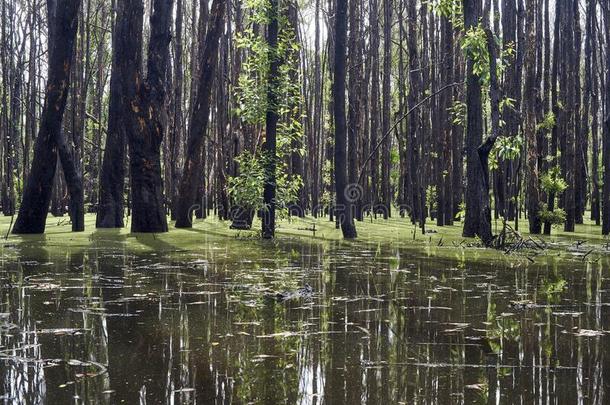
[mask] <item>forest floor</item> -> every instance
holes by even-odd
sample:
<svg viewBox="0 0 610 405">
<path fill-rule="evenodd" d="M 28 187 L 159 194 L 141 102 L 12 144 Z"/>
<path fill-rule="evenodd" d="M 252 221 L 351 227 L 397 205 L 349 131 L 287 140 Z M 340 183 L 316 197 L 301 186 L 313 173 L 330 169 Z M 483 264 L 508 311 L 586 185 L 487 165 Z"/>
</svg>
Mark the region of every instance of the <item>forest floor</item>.
<svg viewBox="0 0 610 405">
<path fill-rule="evenodd" d="M 521 220 L 519 225 L 520 233 L 524 241 L 530 241 L 529 245 L 521 249 L 484 249 L 476 238 L 462 238 L 462 224 L 458 222 L 452 226 L 437 227 L 433 221 L 427 222 L 425 235 L 407 219 L 397 216 L 386 220 L 369 218 L 362 222 L 357 222 L 358 238 L 357 242 L 343 241 L 341 233 L 328 218 L 290 218 L 278 222 L 277 231 L 278 239 L 298 239 L 308 243 L 350 243 L 383 244 L 412 249 L 427 256 L 453 257 L 457 254 L 469 256 L 478 259 L 504 260 L 518 258 L 531 261 L 537 256 L 560 255 L 565 251 L 570 257 L 584 259 L 610 255 L 610 240 L 601 236 L 601 228 L 589 220 L 582 225 L 577 225 L 574 233 L 565 232 L 559 228 L 553 228 L 551 236 L 536 235 L 530 238 L 526 220 Z M 87 248 L 108 241 L 125 243 L 131 251 L 182 251 L 197 250 L 203 241 L 220 241 L 225 238 L 244 241 L 258 240 L 260 223 L 255 219 L 252 231 L 230 230 L 230 221 L 221 221 L 214 217 L 203 220 L 195 220 L 193 229 L 175 229 L 170 222 L 170 232 L 163 234 L 133 234 L 129 232 L 129 221 L 124 229 L 95 229 L 95 214 L 86 214 L 86 232 L 72 233 L 68 216 L 60 217 L 49 216 L 45 235 L 14 236 L 9 234 L 11 217 L 0 217 L 0 236 L 4 242 L 0 246 L 11 246 L 20 242 L 28 242 L 32 245 L 40 241 L 47 249 L 61 251 L 67 248 Z M 500 219 L 493 224 L 495 235 L 501 230 L 502 223 Z"/>
</svg>

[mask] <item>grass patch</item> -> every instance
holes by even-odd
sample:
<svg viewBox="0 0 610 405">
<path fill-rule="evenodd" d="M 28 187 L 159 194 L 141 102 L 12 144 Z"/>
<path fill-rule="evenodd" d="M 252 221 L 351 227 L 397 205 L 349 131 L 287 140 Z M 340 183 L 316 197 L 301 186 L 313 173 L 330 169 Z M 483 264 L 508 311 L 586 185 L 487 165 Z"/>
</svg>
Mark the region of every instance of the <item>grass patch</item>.
<svg viewBox="0 0 610 405">
<path fill-rule="evenodd" d="M 95 214 L 87 214 L 85 220 L 86 232 L 72 233 L 68 217 L 48 217 L 45 235 L 14 235 L 8 234 L 11 217 L 0 217 L 1 248 L 19 246 L 23 249 L 45 249 L 51 252 L 62 252 L 67 250 L 97 248 L 119 248 L 131 251 L 187 252 L 201 250 L 202 244 L 217 243 L 226 244 L 228 239 L 238 241 L 263 248 L 269 244 L 295 240 L 304 243 L 381 245 L 411 249 L 417 255 L 464 259 L 506 260 L 507 256 L 502 251 L 480 248 L 477 238 L 462 238 L 462 224 L 439 227 L 432 221 L 428 222 L 425 235 L 406 218 L 394 217 L 387 220 L 369 218 L 362 222 L 357 222 L 358 239 L 354 241 L 344 241 L 340 230 L 326 218 L 292 218 L 279 221 L 277 227 L 277 241 L 273 242 L 259 240 L 260 221 L 255 219 L 252 230 L 246 231 L 230 230 L 230 221 L 221 221 L 214 217 L 195 221 L 192 229 L 176 229 L 170 222 L 170 232 L 161 234 L 134 234 L 129 231 L 129 221 L 124 229 L 95 229 Z M 573 234 L 554 227 L 552 236 L 534 236 L 545 241 L 551 248 L 549 252 L 556 256 L 557 251 L 571 252 L 571 256 L 589 251 L 589 258 L 608 252 L 607 241 L 601 234 L 601 228 L 589 221 L 582 225 L 577 225 Z M 524 238 L 528 236 L 526 220 L 521 220 L 519 228 Z M 501 227 L 501 220 L 494 223 L 494 232 L 498 232 Z M 527 260 L 528 252 L 516 255 Z M 510 260 L 514 259 L 515 255 L 511 255 Z"/>
</svg>

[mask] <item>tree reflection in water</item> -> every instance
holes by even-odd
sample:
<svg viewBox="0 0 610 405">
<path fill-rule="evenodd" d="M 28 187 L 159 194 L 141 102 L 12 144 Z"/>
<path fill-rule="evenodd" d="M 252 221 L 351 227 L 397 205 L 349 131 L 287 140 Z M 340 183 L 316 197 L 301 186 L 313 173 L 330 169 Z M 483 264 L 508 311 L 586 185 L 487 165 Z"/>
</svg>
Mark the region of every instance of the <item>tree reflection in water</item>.
<svg viewBox="0 0 610 405">
<path fill-rule="evenodd" d="M 585 261 L 561 257 L 538 258 L 534 264 L 515 256 L 491 263 L 467 251 L 453 258 L 430 257 L 427 252 L 402 247 L 364 244 L 305 243 L 287 240 L 272 244 L 209 237 L 198 252 L 175 251 L 170 245 L 163 253 L 131 248 L 122 241 L 94 240 L 89 248 L 60 251 L 39 241 L 3 248 L 0 272 L 0 348 L 2 399 L 8 403 L 138 403 L 140 397 L 148 403 L 296 403 L 303 404 L 346 403 L 607 403 L 609 351 L 606 331 L 610 329 L 606 258 Z M 306 283 L 313 287 L 314 297 L 280 302 L 265 297 L 271 291 L 293 291 Z"/>
</svg>

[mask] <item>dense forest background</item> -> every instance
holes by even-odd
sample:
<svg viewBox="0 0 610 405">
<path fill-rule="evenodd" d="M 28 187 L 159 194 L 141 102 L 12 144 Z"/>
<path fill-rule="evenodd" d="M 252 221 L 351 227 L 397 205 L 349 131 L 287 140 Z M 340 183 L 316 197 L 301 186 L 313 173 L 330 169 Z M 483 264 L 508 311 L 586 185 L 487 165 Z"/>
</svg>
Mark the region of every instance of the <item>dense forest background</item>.
<svg viewBox="0 0 610 405">
<path fill-rule="evenodd" d="M 97 227 L 122 227 L 128 217 L 133 231 L 162 232 L 168 229 L 168 215 L 177 227 L 191 227 L 193 215 L 200 219 L 213 214 L 232 223 L 233 228 L 249 228 L 258 213 L 262 218 L 263 236 L 273 237 L 276 216 L 301 215 L 326 216 L 342 228 L 345 237 L 356 237 L 355 224 L 367 217 L 402 216 L 424 229 L 427 220 L 446 226 L 462 220 L 464 236 L 479 236 L 485 244 L 496 243 L 490 227 L 493 218 L 502 220 L 504 231 L 519 227 L 518 218 L 527 218 L 530 232 L 550 234 L 553 224 L 569 231 L 590 217 L 604 235 L 610 233 L 610 180 L 610 101 L 610 3 L 599 0 L 307 0 L 213 0 L 0 0 L 0 162 L 0 207 L 4 215 L 16 215 L 14 233 L 43 233 L 47 215 L 70 215 L 73 231 L 83 230 L 85 212 L 97 213 Z"/>
</svg>

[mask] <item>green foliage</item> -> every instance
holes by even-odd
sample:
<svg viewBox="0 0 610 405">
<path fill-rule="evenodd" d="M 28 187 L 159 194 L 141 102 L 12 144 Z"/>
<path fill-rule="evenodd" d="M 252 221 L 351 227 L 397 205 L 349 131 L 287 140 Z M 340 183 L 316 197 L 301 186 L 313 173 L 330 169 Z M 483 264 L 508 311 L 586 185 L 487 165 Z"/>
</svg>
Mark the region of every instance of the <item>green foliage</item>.
<svg viewBox="0 0 610 405">
<path fill-rule="evenodd" d="M 464 26 L 462 0 L 429 0 L 427 3 L 430 8 L 437 14 L 449 18 L 453 26 L 461 30 Z"/>
<path fill-rule="evenodd" d="M 499 166 L 499 161 L 514 160 L 519 158 L 523 144 L 523 139 L 519 136 L 509 137 L 505 136 L 501 136 L 497 138 L 489 157 L 489 166 L 491 170 L 496 170 Z"/>
<path fill-rule="evenodd" d="M 299 176 L 287 176 L 286 159 L 293 153 L 303 154 L 302 138 L 304 133 L 301 109 L 302 102 L 299 83 L 299 46 L 295 39 L 295 33 L 285 16 L 287 3 L 281 2 L 277 17 L 279 28 L 277 48 L 273 51 L 269 46 L 264 36 L 249 28 L 236 35 L 236 44 L 246 55 L 235 91 L 236 105 L 234 112 L 245 124 L 260 128 L 265 123 L 267 111 L 272 110 L 278 114 L 276 161 L 276 205 L 279 215 L 283 214 L 287 205 L 296 201 L 303 182 Z M 229 179 L 229 193 L 236 204 L 246 208 L 264 209 L 263 192 L 271 157 L 246 151 L 235 159 L 239 165 L 239 175 Z M 268 23 L 271 18 L 269 0 L 247 0 L 246 6 L 250 11 L 247 18 L 249 23 L 261 25 Z M 271 62 L 278 59 L 281 61 L 275 87 L 270 85 L 268 77 Z M 274 93 L 277 105 L 270 105 L 269 91 Z"/>
<path fill-rule="evenodd" d="M 489 85 L 490 77 L 490 57 L 487 44 L 487 35 L 482 24 L 479 23 L 477 26 L 471 27 L 466 30 L 461 40 L 461 49 L 465 54 L 473 63 L 473 73 L 479 77 L 482 84 Z M 496 75 L 500 78 L 513 57 L 514 53 L 514 43 L 511 47 L 510 43 L 506 48 L 502 49 L 501 53 L 496 61 Z M 495 42 L 500 40 L 494 37 Z"/>
<path fill-rule="evenodd" d="M 500 112 L 504 112 L 504 110 L 508 108 L 512 109 L 516 108 L 515 107 L 516 100 L 510 97 L 506 97 L 499 101 L 499 108 Z"/>
<path fill-rule="evenodd" d="M 322 179 L 323 189 L 320 203 L 324 206 L 327 207 L 331 206 L 333 202 L 332 199 L 332 193 L 330 190 L 330 186 L 332 182 L 331 176 L 332 174 L 332 162 L 329 160 L 324 160 L 322 171 Z"/>
<path fill-rule="evenodd" d="M 555 127 L 556 123 L 556 118 L 553 112 L 549 111 L 545 116 L 542 122 L 540 122 L 536 127 L 536 131 L 540 130 L 549 131 L 553 129 Z"/>
<path fill-rule="evenodd" d="M 465 103 L 461 101 L 456 100 L 453 104 L 448 110 L 451 118 L 451 122 L 455 125 L 462 126 L 460 127 L 465 127 L 466 123 L 467 107 Z"/>
<path fill-rule="evenodd" d="M 505 136 L 500 136 L 502 137 L 498 137 L 494 145 L 493 154 L 498 156 L 502 160 L 514 160 L 519 158 L 523 144 L 523 139 L 519 136 L 513 136 L 509 137 Z"/>
<path fill-rule="evenodd" d="M 262 207 L 263 203 L 263 190 L 265 178 L 265 171 L 262 160 L 257 158 L 247 151 L 234 158 L 239 165 L 240 175 L 228 178 L 228 191 L 234 202 L 238 205 L 244 208 L 252 208 L 256 209 Z"/>
<path fill-rule="evenodd" d="M 559 278 L 559 279 L 554 281 L 550 280 L 544 280 L 543 286 L 544 292 L 547 295 L 551 295 L 560 293 L 565 290 L 565 289 L 567 285 L 567 281 L 563 278 Z"/>
<path fill-rule="evenodd" d="M 435 210 L 436 209 L 437 201 L 437 187 L 434 185 L 429 185 L 426 190 L 426 202 L 428 206 L 431 210 Z"/>
<path fill-rule="evenodd" d="M 554 166 L 541 176 L 541 186 L 544 191 L 548 193 L 560 194 L 568 188 L 568 184 L 561 176 L 561 171 L 559 166 Z"/>
<path fill-rule="evenodd" d="M 489 79 L 489 54 L 487 48 L 487 40 L 485 31 L 482 25 L 478 23 L 478 25 L 467 29 L 462 39 L 461 48 L 469 59 L 473 61 L 473 73 L 481 78 L 482 82 L 488 83 Z"/>
<path fill-rule="evenodd" d="M 247 49 L 249 53 L 242 66 L 242 71 L 239 77 L 236 91 L 237 107 L 233 110 L 241 119 L 250 124 L 263 124 L 267 108 L 267 72 L 269 68 L 269 54 L 267 44 L 262 37 L 255 34 L 250 28 L 236 36 L 236 43 L 239 48 Z"/>
<path fill-rule="evenodd" d="M 567 281 L 563 278 L 559 276 L 555 276 L 550 279 L 544 279 L 542 287 L 542 292 L 547 298 L 548 304 L 557 304 L 561 302 L 561 294 L 567 287 Z"/>
<path fill-rule="evenodd" d="M 555 210 L 550 211 L 547 204 L 543 204 L 543 208 L 538 211 L 538 215 L 541 221 L 545 223 L 549 223 L 554 226 L 558 226 L 564 224 L 566 219 L 566 213 L 563 209 L 559 208 L 553 209 Z"/>
<path fill-rule="evenodd" d="M 267 178 L 267 173 L 266 169 L 269 165 L 269 157 L 264 155 L 256 156 L 246 151 L 235 158 L 239 166 L 240 173 L 238 176 L 230 177 L 228 181 L 228 191 L 235 204 L 243 208 L 257 210 L 266 208 L 263 197 L 264 184 Z M 275 173 L 277 190 L 276 197 L 276 208 L 281 217 L 287 214 L 287 206 L 297 200 L 299 190 L 302 186 L 302 179 L 298 176 L 289 176 L 285 163 L 278 162 Z"/>
<path fill-rule="evenodd" d="M 242 65 L 242 69 L 235 92 L 236 102 L 235 113 L 248 124 L 259 125 L 264 123 L 267 110 L 272 108 L 282 118 L 278 124 L 278 148 L 282 149 L 293 139 L 302 135 L 303 129 L 300 121 L 303 117 L 300 111 L 302 103 L 300 90 L 299 69 L 299 46 L 296 40 L 294 31 L 285 17 L 285 5 L 281 5 L 278 17 L 279 29 L 277 48 L 273 53 L 264 36 L 257 33 L 251 28 L 246 29 L 241 33 L 236 34 L 236 43 L 238 48 L 246 52 L 247 56 Z M 248 0 L 247 5 L 252 11 L 248 18 L 250 22 L 260 24 L 267 23 L 269 18 L 269 0 Z M 277 82 L 277 86 L 271 89 L 268 80 L 268 74 L 271 62 L 277 59 L 281 60 Z M 268 94 L 270 90 L 275 93 L 279 105 L 269 105 Z"/>
<path fill-rule="evenodd" d="M 501 50 L 499 57 L 498 64 L 498 76 L 505 72 L 506 67 L 510 65 L 510 61 L 513 61 L 516 52 L 515 49 L 515 42 L 510 42 L 504 46 Z"/>
<path fill-rule="evenodd" d="M 459 206 L 459 210 L 454 219 L 458 221 L 465 217 L 466 210 L 466 206 L 465 202 L 460 202 L 458 208 Z"/>
</svg>

